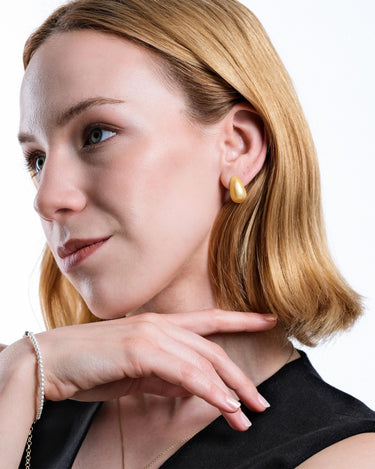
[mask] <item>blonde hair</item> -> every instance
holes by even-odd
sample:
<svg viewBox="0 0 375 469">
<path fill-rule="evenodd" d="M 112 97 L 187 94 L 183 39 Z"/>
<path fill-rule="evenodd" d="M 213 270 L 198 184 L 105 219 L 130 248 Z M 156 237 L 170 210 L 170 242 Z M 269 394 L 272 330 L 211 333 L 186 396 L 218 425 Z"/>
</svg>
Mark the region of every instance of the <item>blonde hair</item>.
<svg viewBox="0 0 375 469">
<path fill-rule="evenodd" d="M 229 202 L 222 207 L 213 228 L 209 254 L 209 269 L 218 306 L 224 309 L 274 313 L 290 335 L 306 345 L 314 345 L 317 341 L 351 325 L 361 312 L 360 297 L 349 287 L 332 262 L 327 246 L 321 207 L 319 173 L 313 140 L 289 76 L 258 19 L 246 7 L 234 0 L 76 0 L 57 9 L 26 42 L 24 54 L 25 69 L 33 54 L 48 37 L 57 32 L 86 29 L 102 31 L 132 40 L 152 50 L 161 58 L 167 79 L 185 92 L 189 112 L 198 122 L 211 123 L 218 121 L 237 102 L 248 101 L 262 118 L 269 140 L 269 149 L 265 165 L 248 187 L 248 198 L 240 205 Z M 97 320 L 88 309 L 83 299 L 59 270 L 47 246 L 41 266 L 40 298 L 46 324 L 48 328 Z"/>
</svg>

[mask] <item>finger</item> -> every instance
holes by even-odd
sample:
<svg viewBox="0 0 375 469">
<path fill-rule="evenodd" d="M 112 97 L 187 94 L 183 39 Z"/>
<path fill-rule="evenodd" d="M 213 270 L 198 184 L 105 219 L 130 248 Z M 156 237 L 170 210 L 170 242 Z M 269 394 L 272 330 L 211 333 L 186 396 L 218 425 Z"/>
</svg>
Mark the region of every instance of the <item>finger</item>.
<svg viewBox="0 0 375 469">
<path fill-rule="evenodd" d="M 153 348 L 151 353 L 146 352 L 142 359 L 142 365 L 144 369 L 142 371 L 143 376 L 157 376 L 163 380 L 176 386 L 184 388 L 189 394 L 198 396 L 221 411 L 230 413 L 237 411 L 240 405 L 233 397 L 229 390 L 223 389 L 223 383 L 216 374 L 207 373 L 207 369 L 202 372 L 202 366 L 197 366 L 193 363 L 188 361 L 184 361 L 179 357 L 174 356 L 163 350 L 156 350 Z"/>
<path fill-rule="evenodd" d="M 190 397 L 192 394 L 185 389 L 179 386 L 173 385 L 156 377 L 133 379 L 129 389 L 129 378 L 114 383 L 110 383 L 98 386 L 91 390 L 78 393 L 70 398 L 73 400 L 87 402 L 91 402 L 106 401 L 118 398 L 125 395 L 144 393 L 158 395 L 166 397 Z M 223 416 L 231 427 L 238 431 L 245 431 L 250 427 L 251 423 L 240 409 L 235 412 L 221 412 Z"/>
<path fill-rule="evenodd" d="M 151 377 L 149 378 L 142 378 L 129 380 L 128 378 L 116 382 L 98 386 L 90 390 L 77 393 L 71 398 L 73 400 L 87 402 L 91 402 L 106 401 L 118 398 L 125 395 L 144 393 L 158 395 L 166 397 L 191 397 L 192 394 L 182 387 L 167 382 L 157 377 Z M 251 423 L 240 409 L 235 412 L 221 412 L 224 417 L 232 428 L 239 431 L 246 431 Z"/>
<path fill-rule="evenodd" d="M 245 431 L 249 429 L 249 428 L 252 424 L 251 422 L 246 415 L 240 408 L 237 412 L 233 413 L 228 413 L 222 412 L 223 417 L 227 420 L 228 424 L 234 429 L 240 431 Z"/>
<path fill-rule="evenodd" d="M 167 382 L 155 376 L 154 377 L 133 379 L 126 378 L 118 381 L 97 386 L 94 388 L 89 390 L 76 393 L 71 399 L 79 401 L 89 402 L 102 401 L 107 401 L 119 398 L 125 395 L 136 394 L 151 394 L 166 397 L 190 397 L 192 394 L 182 387 Z"/>
<path fill-rule="evenodd" d="M 227 311 L 217 309 L 211 309 L 202 311 L 163 315 L 157 315 L 164 319 L 177 326 L 184 328 L 202 336 L 206 336 L 218 333 L 253 332 L 268 330 L 273 328 L 277 322 L 275 315 L 245 312 Z"/>
<path fill-rule="evenodd" d="M 117 355 L 117 362 L 120 367 L 118 371 L 123 376 L 112 381 L 117 381 L 128 377 L 131 384 L 131 379 L 148 378 L 156 376 L 167 382 L 185 389 L 188 393 L 202 398 L 212 405 L 225 412 L 235 412 L 239 406 L 228 389 L 210 363 L 193 349 L 173 339 L 173 331 L 180 329 L 167 322 L 168 328 L 172 331 L 171 336 L 165 333 L 166 324 L 160 325 L 159 315 L 142 315 L 142 320 L 138 317 L 135 321 L 129 320 L 127 324 L 132 324 L 130 336 L 131 340 L 124 341 L 123 355 Z M 125 389 L 124 394 L 128 393 L 131 389 Z"/>
<path fill-rule="evenodd" d="M 172 333 L 173 339 L 169 340 L 163 339 L 163 344 L 158 345 L 168 347 L 174 340 L 179 344 L 179 348 L 174 353 L 182 353 L 181 358 L 183 358 L 190 354 L 190 360 L 198 360 L 196 356 L 192 357 L 193 352 L 202 359 L 206 360 L 213 368 L 224 385 L 223 389 L 229 388 L 233 390 L 246 406 L 254 411 L 259 412 L 263 411 L 270 405 L 258 392 L 254 384 L 244 372 L 232 361 L 223 348 L 211 341 L 189 331 L 175 327 L 167 332 Z M 186 350 L 180 347 L 183 345 L 186 347 Z"/>
</svg>

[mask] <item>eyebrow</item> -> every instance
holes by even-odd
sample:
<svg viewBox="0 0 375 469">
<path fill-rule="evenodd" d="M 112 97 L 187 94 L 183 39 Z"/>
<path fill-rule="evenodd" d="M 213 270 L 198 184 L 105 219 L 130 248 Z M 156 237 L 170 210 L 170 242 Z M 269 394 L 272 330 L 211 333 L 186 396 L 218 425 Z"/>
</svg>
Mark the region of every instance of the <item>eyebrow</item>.
<svg viewBox="0 0 375 469">
<path fill-rule="evenodd" d="M 86 110 L 94 106 L 112 104 L 124 104 L 124 101 L 116 99 L 101 97 L 97 97 L 84 100 L 77 103 L 65 110 L 57 117 L 56 122 L 58 126 L 63 126 L 67 124 L 72 119 Z M 35 139 L 33 135 L 26 133 L 21 132 L 18 136 L 19 143 L 33 142 Z"/>
</svg>

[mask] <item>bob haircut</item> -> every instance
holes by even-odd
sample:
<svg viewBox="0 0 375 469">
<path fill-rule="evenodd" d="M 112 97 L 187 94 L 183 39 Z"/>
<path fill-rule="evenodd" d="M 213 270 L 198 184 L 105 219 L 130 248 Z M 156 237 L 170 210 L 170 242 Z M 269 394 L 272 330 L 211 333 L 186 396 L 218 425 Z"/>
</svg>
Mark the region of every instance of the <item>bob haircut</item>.
<svg viewBox="0 0 375 469">
<path fill-rule="evenodd" d="M 96 30 L 133 41 L 151 51 L 159 58 L 166 81 L 184 92 L 188 111 L 192 118 L 203 125 L 217 122 L 238 102 L 249 102 L 263 121 L 269 144 L 267 158 L 263 168 L 247 187 L 248 195 L 245 202 L 238 205 L 230 201 L 223 206 L 213 227 L 209 255 L 209 271 L 217 303 L 222 309 L 274 313 L 289 336 L 306 345 L 315 345 L 317 341 L 351 325 L 361 312 L 360 298 L 347 284 L 334 265 L 328 250 L 321 208 L 319 171 L 312 137 L 290 78 L 261 24 L 252 12 L 235 0 L 75 0 L 57 9 L 29 38 L 24 48 L 24 64 L 26 68 L 34 53 L 52 34 L 78 30 Z M 46 246 L 41 266 L 40 299 L 46 326 L 50 328 L 99 320 L 89 310 L 83 299 L 59 270 L 50 251 Z"/>
</svg>

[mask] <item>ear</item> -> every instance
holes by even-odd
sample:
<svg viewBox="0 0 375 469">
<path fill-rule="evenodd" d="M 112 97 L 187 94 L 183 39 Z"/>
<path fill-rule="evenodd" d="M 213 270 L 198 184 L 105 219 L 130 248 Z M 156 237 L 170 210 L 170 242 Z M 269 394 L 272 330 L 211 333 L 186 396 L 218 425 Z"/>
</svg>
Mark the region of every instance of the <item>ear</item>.
<svg viewBox="0 0 375 469">
<path fill-rule="evenodd" d="M 231 176 L 238 176 L 242 181 L 245 186 L 254 178 L 261 169 L 264 163 L 266 157 L 268 145 L 263 122 L 259 116 L 250 104 L 240 103 L 233 107 L 227 115 L 222 120 L 221 149 L 222 147 L 221 173 L 220 180 L 224 187 L 229 189 Z"/>
</svg>

